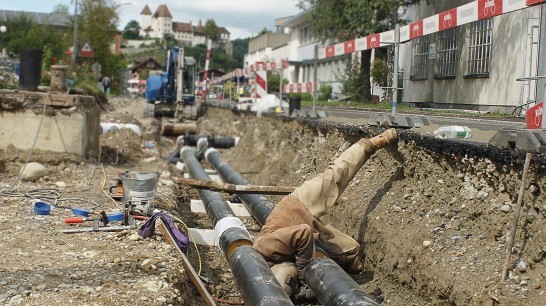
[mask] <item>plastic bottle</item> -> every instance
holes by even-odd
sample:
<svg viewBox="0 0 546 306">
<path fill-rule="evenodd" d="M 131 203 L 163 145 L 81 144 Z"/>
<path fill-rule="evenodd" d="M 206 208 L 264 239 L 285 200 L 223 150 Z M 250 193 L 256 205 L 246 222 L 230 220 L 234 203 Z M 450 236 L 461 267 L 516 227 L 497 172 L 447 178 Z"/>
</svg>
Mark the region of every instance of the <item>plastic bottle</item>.
<svg viewBox="0 0 546 306">
<path fill-rule="evenodd" d="M 434 131 L 434 136 L 439 138 L 446 139 L 465 138 L 467 138 L 471 137 L 471 129 L 465 126 L 443 126 L 445 127 L 441 127 Z"/>
</svg>

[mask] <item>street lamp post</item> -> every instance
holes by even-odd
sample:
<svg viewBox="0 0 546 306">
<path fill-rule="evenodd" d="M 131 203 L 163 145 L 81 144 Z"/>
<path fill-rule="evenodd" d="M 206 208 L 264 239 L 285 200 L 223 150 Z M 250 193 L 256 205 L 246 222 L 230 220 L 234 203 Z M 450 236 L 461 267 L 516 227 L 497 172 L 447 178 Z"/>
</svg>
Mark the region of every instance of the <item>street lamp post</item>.
<svg viewBox="0 0 546 306">
<path fill-rule="evenodd" d="M 75 0 L 75 9 L 74 16 L 75 20 L 74 25 L 74 34 L 73 47 L 71 61 L 71 67 L 72 71 L 75 71 L 76 64 L 76 60 L 78 45 L 78 0 Z"/>
</svg>

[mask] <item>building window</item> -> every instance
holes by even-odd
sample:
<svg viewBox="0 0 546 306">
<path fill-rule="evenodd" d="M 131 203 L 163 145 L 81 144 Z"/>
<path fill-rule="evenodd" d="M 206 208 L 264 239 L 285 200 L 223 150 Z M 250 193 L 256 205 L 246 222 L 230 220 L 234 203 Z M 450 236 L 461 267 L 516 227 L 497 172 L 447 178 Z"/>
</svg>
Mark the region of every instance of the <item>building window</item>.
<svg viewBox="0 0 546 306">
<path fill-rule="evenodd" d="M 469 43 L 469 56 L 468 58 L 466 76 L 488 76 L 490 73 L 490 65 L 492 41 L 493 18 L 487 19 L 475 22 L 470 26 Z"/>
<path fill-rule="evenodd" d="M 456 75 L 457 60 L 458 42 L 458 28 L 450 28 L 452 29 L 445 30 L 438 33 L 438 71 L 437 76 L 442 78 L 449 77 L 455 77 Z"/>
<path fill-rule="evenodd" d="M 412 68 L 411 71 L 411 78 L 415 80 L 424 80 L 428 78 L 428 60 L 430 40 L 430 36 L 428 35 L 414 39 L 413 44 Z"/>
</svg>

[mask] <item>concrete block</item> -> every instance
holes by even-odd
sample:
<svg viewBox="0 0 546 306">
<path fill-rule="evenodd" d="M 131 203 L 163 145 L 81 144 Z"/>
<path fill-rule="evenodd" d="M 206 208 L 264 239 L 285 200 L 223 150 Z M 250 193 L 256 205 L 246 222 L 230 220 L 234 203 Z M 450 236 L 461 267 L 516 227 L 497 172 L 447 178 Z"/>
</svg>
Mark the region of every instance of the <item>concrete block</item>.
<svg viewBox="0 0 546 306">
<path fill-rule="evenodd" d="M 490 139 L 489 144 L 493 146 L 501 147 L 505 147 L 513 149 L 517 148 L 521 150 L 540 153 L 546 153 L 546 130 L 511 129 L 504 129 L 499 131 Z"/>
<path fill-rule="evenodd" d="M 0 94 L 0 148 L 12 145 L 21 150 L 31 149 L 37 133 L 38 137 L 35 149 L 64 153 L 76 154 L 84 158 L 97 157 L 99 149 L 100 125 L 100 111 L 93 97 L 64 95 L 56 94 L 49 98 L 36 93 L 9 91 L 8 94 L 4 89 Z M 43 99 L 47 99 L 48 107 L 47 113 L 42 120 L 42 112 L 36 110 L 42 108 L 39 104 L 44 103 Z M 53 99 L 59 102 L 63 107 L 54 107 Z M 63 108 L 72 103 L 75 104 L 69 109 Z M 54 98 L 54 96 L 67 96 L 60 99 Z"/>
</svg>

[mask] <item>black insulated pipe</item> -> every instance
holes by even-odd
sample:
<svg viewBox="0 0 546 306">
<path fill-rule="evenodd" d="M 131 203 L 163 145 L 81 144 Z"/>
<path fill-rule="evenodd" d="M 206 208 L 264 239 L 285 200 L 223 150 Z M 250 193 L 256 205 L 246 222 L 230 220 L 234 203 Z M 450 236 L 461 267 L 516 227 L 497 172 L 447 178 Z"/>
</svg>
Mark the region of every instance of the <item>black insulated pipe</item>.
<svg viewBox="0 0 546 306">
<path fill-rule="evenodd" d="M 231 267 L 234 276 L 246 305 L 274 306 L 294 305 L 272 273 L 268 265 L 260 254 L 253 249 L 250 235 L 240 220 L 234 214 L 228 204 L 219 193 L 206 190 L 199 190 L 200 197 L 203 201 L 207 214 L 212 221 L 219 240 L 220 249 L 224 252 Z M 184 162 L 192 178 L 200 180 L 211 180 L 195 156 L 194 150 L 185 146 L 181 151 L 181 158 Z"/>
<path fill-rule="evenodd" d="M 316 297 L 322 305 L 334 306 L 360 306 L 362 305 L 373 306 L 378 304 L 371 296 L 364 292 L 360 286 L 336 263 L 332 260 L 328 258 L 316 258 L 311 261 L 306 269 L 305 278 L 308 285 L 313 291 Z M 228 183 L 240 185 L 248 185 L 248 182 L 238 173 L 225 162 L 223 161 L 219 152 L 213 149 L 208 149 L 205 154 L 205 157 L 218 172 L 223 180 Z M 249 211 L 260 225 L 264 223 L 272 209 L 273 204 L 260 195 L 251 195 L 254 197 L 249 197 L 245 194 L 238 194 L 239 198 L 244 202 L 245 206 L 250 207 Z M 262 215 L 255 216 L 253 211 L 259 211 Z M 268 205 L 265 207 L 260 207 L 263 205 Z"/>
<path fill-rule="evenodd" d="M 237 145 L 238 141 L 238 138 L 232 137 L 221 137 L 217 136 L 217 137 L 197 135 L 185 135 L 178 138 L 177 142 L 182 144 L 186 146 L 196 146 L 200 138 L 206 138 L 208 142 L 208 146 L 212 148 L 225 148 L 223 149 L 231 148 Z M 183 138 L 183 143 L 182 141 Z"/>
<path fill-rule="evenodd" d="M 350 276 L 345 273 L 339 273 L 340 268 L 339 265 L 329 258 L 314 258 L 308 265 L 306 269 L 312 275 L 307 275 L 306 280 L 307 284 L 315 293 L 320 302 L 324 305 L 351 306 L 364 306 L 379 305 L 376 301 L 362 290 L 359 286 L 355 286 L 355 282 Z"/>
<path fill-rule="evenodd" d="M 253 194 L 238 194 L 238 196 L 243 202 L 243 203 L 260 226 L 264 225 L 267 218 L 274 208 L 276 206 L 261 195 Z M 205 156 L 209 163 L 216 169 L 223 180 L 232 184 L 241 185 L 249 185 L 249 183 L 236 171 L 228 164 L 222 160 L 220 153 L 216 150 L 212 149 L 208 149 L 205 154 Z"/>
</svg>

